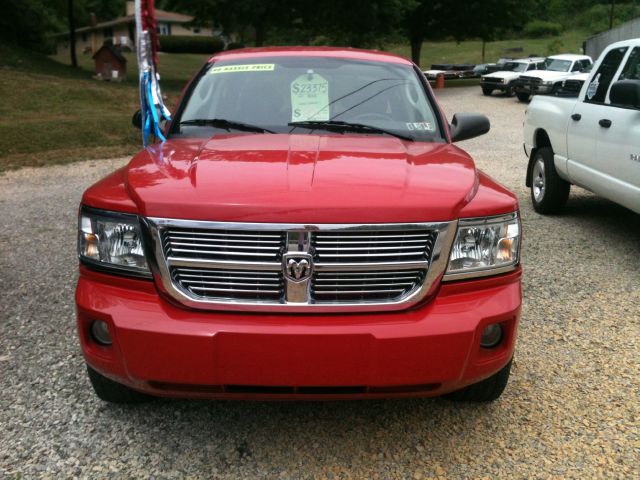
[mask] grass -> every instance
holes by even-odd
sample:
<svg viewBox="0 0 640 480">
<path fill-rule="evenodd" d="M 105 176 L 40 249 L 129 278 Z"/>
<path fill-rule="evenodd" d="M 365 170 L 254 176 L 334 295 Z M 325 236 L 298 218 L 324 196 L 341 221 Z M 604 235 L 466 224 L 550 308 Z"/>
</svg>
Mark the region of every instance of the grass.
<svg viewBox="0 0 640 480">
<path fill-rule="evenodd" d="M 0 90 L 4 93 L 0 108 L 0 127 L 3 133 L 0 137 L 0 171 L 27 166 L 38 166 L 72 162 L 77 160 L 103 158 L 132 155 L 141 148 L 140 133 L 131 126 L 131 115 L 139 108 L 136 60 L 129 54 L 130 71 L 128 80 L 122 83 L 100 82 L 92 79 L 92 61 L 89 55 L 79 55 L 80 69 L 74 69 L 53 58 L 0 45 Z M 170 108 L 176 103 L 181 88 L 191 75 L 206 59 L 201 55 L 163 55 L 162 86 Z"/>
<path fill-rule="evenodd" d="M 90 55 L 79 54 L 80 68 L 74 69 L 67 65 L 69 59 L 58 56 L 49 57 L 0 45 L 0 91 L 4 100 L 0 103 L 0 171 L 27 166 L 37 166 L 91 159 L 131 155 L 141 148 L 140 133 L 131 126 L 131 115 L 138 107 L 137 72 L 135 56 L 127 53 L 129 69 L 128 79 L 122 83 L 100 82 L 92 79 L 93 63 Z M 161 54 L 159 58 L 162 88 L 168 98 L 166 103 L 170 108 L 174 106 L 183 85 L 205 61 L 206 55 Z M 508 48 L 523 47 L 523 56 L 532 53 L 544 55 L 561 51 L 578 52 L 585 35 L 579 32 L 568 32 L 560 37 L 552 39 L 514 40 L 488 43 L 486 47 L 487 60 L 496 60 Z M 481 42 L 466 42 L 426 42 L 423 47 L 421 64 L 425 69 L 433 63 L 480 63 Z M 409 56 L 409 46 L 391 46 L 389 50 L 405 56 Z M 448 86 L 470 83 L 467 81 L 449 82 Z"/>
</svg>

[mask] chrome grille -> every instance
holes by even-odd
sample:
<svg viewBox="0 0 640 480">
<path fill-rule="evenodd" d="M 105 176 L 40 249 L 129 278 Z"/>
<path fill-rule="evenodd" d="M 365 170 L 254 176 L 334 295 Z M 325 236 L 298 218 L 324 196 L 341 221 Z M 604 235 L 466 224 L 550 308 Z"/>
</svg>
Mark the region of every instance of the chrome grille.
<svg viewBox="0 0 640 480">
<path fill-rule="evenodd" d="M 577 95 L 580 91 L 584 83 L 584 80 L 566 80 L 563 84 L 563 89 L 565 92 L 569 92 L 574 93 Z"/>
<path fill-rule="evenodd" d="M 520 76 L 519 79 L 520 83 L 533 85 L 537 85 L 541 83 L 542 83 L 542 79 L 538 77 L 524 76 Z"/>
<path fill-rule="evenodd" d="M 172 267 L 171 272 L 172 280 L 186 291 L 200 298 L 205 299 L 264 300 L 271 300 L 276 301 L 282 298 L 284 293 L 284 284 L 282 272 L 259 272 L 243 270 L 215 269 L 190 268 L 186 267 Z"/>
<path fill-rule="evenodd" d="M 316 262 L 329 263 L 367 263 L 390 262 L 424 261 L 430 258 L 434 240 L 434 232 L 426 230 L 396 231 L 391 230 L 387 231 L 326 232 L 312 233 L 311 242 L 312 251 Z"/>
<path fill-rule="evenodd" d="M 162 231 L 163 248 L 167 257 L 172 256 L 184 258 L 235 261 L 280 261 L 284 243 L 284 232 L 270 231 L 244 231 L 210 230 L 179 228 L 171 228 Z"/>
<path fill-rule="evenodd" d="M 320 272 L 314 275 L 311 284 L 311 294 L 316 302 L 361 302 L 386 300 L 387 301 L 403 297 L 420 285 L 424 277 L 425 271 L 417 270 L 400 270 L 394 271 L 344 272 Z"/>
<path fill-rule="evenodd" d="M 143 220 L 149 250 L 156 252 L 151 267 L 162 290 L 176 300 L 192 308 L 255 311 L 319 311 L 323 312 L 400 310 L 414 305 L 435 289 L 434 283 L 444 272 L 456 228 L 456 222 L 360 225 L 332 225 L 229 223 L 149 218 Z"/>
</svg>

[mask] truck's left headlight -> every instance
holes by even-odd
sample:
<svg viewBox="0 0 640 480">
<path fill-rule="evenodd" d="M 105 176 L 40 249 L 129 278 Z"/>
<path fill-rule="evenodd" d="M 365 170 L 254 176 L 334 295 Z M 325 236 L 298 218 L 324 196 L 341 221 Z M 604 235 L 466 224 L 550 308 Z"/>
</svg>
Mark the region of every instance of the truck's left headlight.
<svg viewBox="0 0 640 480">
<path fill-rule="evenodd" d="M 460 220 L 455 240 L 450 255 L 449 264 L 444 279 L 449 280 L 486 276 L 506 272 L 515 268 L 519 262 L 520 238 L 520 221 L 517 213 L 507 215 Z"/>
<path fill-rule="evenodd" d="M 142 234 L 138 217 L 133 215 L 87 208 L 81 208 L 79 216 L 78 251 L 81 262 L 118 273 L 147 277 L 151 277 L 144 252 Z"/>
</svg>

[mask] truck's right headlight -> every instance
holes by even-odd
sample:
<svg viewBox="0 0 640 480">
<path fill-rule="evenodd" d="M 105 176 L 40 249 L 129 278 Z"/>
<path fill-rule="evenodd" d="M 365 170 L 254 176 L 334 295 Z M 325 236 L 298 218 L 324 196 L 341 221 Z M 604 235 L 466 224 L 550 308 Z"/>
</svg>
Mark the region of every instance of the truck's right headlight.
<svg viewBox="0 0 640 480">
<path fill-rule="evenodd" d="M 452 280 L 484 276 L 507 272 L 515 268 L 519 261 L 520 239 L 520 221 L 517 212 L 512 214 L 493 217 L 486 217 L 460 220 L 455 240 L 450 254 L 449 263 L 444 280 Z"/>
<path fill-rule="evenodd" d="M 81 262 L 97 268 L 127 275 L 146 277 L 151 277 L 144 252 L 140 223 L 136 215 L 126 214 L 83 207 L 79 216 L 78 252 Z"/>
</svg>

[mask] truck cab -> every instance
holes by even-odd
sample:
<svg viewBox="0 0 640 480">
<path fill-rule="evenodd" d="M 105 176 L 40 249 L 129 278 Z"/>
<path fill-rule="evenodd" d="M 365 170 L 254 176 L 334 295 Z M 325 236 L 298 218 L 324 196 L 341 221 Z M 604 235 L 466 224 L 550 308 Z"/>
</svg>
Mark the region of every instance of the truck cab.
<svg viewBox="0 0 640 480">
<path fill-rule="evenodd" d="M 527 110 L 524 128 L 524 147 L 529 160 L 526 183 L 531 189 L 531 196 L 534 208 L 541 213 L 554 213 L 561 210 L 568 198 L 571 185 L 577 185 L 640 213 L 640 38 L 611 44 L 599 58 L 576 98 L 540 96 L 533 99 Z"/>
<path fill-rule="evenodd" d="M 529 101 L 532 95 L 541 94 L 554 94 L 558 92 L 562 86 L 563 81 L 578 73 L 588 70 L 593 63 L 591 57 L 584 55 L 566 54 L 550 56 L 546 60 L 542 69 L 530 71 L 525 74 L 520 76 L 515 87 L 515 91 L 519 101 L 524 102 Z"/>
</svg>

